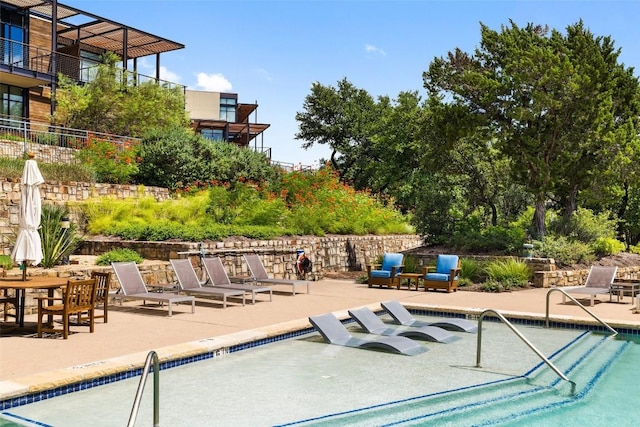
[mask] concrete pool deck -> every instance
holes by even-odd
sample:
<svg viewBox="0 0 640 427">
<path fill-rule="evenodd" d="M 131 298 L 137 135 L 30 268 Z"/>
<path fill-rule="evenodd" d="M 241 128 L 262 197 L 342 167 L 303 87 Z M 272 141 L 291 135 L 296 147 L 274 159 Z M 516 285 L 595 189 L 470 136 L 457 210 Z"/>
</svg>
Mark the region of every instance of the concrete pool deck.
<svg viewBox="0 0 640 427">
<path fill-rule="evenodd" d="M 269 302 L 266 295 L 257 296 L 255 305 L 228 304 L 227 309 L 221 309 L 221 301 L 197 299 L 196 312 L 192 315 L 190 305 L 176 305 L 172 317 L 167 317 L 167 307 L 143 306 L 141 300 L 111 305 L 108 324 L 97 319 L 94 333 L 90 334 L 87 327 L 72 327 L 69 339 L 65 340 L 60 337 L 39 338 L 34 334 L 9 334 L 10 325 L 3 323 L 0 339 L 0 400 L 116 373 L 143 365 L 148 351 L 155 350 L 162 360 L 189 356 L 308 327 L 308 316 L 331 312 L 345 318 L 347 309 L 363 306 L 379 309 L 379 302 L 395 299 L 411 307 L 477 314 L 488 308 L 504 313 L 544 319 L 548 289 L 531 289 L 496 294 L 465 291 L 453 293 L 419 291 L 403 289 L 371 288 L 350 280 L 327 279 L 311 283 L 311 293 L 291 295 L 287 288 L 274 287 L 273 301 Z M 627 296 L 619 304 L 605 295 L 598 298 L 601 302 L 589 308 L 595 315 L 617 328 L 640 329 L 640 314 L 634 314 L 635 306 Z M 568 320 L 593 324 L 594 320 L 579 307 L 571 303 L 563 304 L 561 292 L 553 292 L 550 298 L 550 316 L 556 320 Z M 26 316 L 26 325 L 35 325 L 36 315 Z"/>
</svg>

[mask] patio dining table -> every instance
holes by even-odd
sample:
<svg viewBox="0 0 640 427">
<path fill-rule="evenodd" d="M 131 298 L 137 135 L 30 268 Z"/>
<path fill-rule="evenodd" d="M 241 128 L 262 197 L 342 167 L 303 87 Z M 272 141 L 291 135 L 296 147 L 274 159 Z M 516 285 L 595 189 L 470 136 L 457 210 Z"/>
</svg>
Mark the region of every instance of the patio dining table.
<svg viewBox="0 0 640 427">
<path fill-rule="evenodd" d="M 68 279 L 59 277 L 35 277 L 29 278 L 25 281 L 22 281 L 21 278 L 16 277 L 14 278 L 0 278 L 0 290 L 9 289 L 15 290 L 17 299 L 16 312 L 16 321 L 21 329 L 24 327 L 24 323 L 26 296 L 26 291 L 29 289 L 47 289 L 49 297 L 53 297 L 55 289 L 61 288 L 67 284 Z"/>
</svg>

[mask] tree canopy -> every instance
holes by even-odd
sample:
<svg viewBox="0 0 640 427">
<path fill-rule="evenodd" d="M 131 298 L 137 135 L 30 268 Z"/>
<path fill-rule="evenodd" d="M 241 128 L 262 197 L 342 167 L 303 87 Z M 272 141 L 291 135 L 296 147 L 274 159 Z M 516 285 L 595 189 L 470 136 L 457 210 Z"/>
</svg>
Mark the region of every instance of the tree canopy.
<svg viewBox="0 0 640 427">
<path fill-rule="evenodd" d="M 300 126 L 296 138 L 303 141 L 303 148 L 325 143 L 332 149 L 331 162 L 345 181 L 353 182 L 356 188 L 369 188 L 376 193 L 392 197 L 403 210 L 413 212 L 417 229 L 427 236 L 451 236 L 477 218 L 489 226 L 504 225 L 526 215 L 531 223 L 527 228 L 532 237 L 546 236 L 547 210 L 553 209 L 567 226 L 579 207 L 587 207 L 597 213 L 608 213 L 620 223 L 619 234 L 627 236 L 629 243 L 640 240 L 640 228 L 635 220 L 638 216 L 640 133 L 640 84 L 634 70 L 620 62 L 620 50 L 609 37 L 595 35 L 580 21 L 561 31 L 533 24 L 520 27 L 512 22 L 496 31 L 480 23 L 480 43 L 473 53 L 455 49 L 443 57 L 434 58 L 422 76 L 427 97 L 424 102 L 417 91 L 403 91 L 393 100 L 386 95 L 374 99 L 366 90 L 355 87 L 344 77 L 335 87 L 315 83 L 296 117 Z"/>
<path fill-rule="evenodd" d="M 184 108 L 184 93 L 179 87 L 173 88 L 166 87 L 154 81 L 131 84 L 130 80 L 135 77 L 133 73 L 116 68 L 118 58 L 114 54 L 106 54 L 103 59 L 104 63 L 97 66 L 93 78 L 85 84 L 78 83 L 63 75 L 59 75 L 59 85 L 55 95 L 56 109 L 51 119 L 54 124 L 77 129 L 90 129 L 97 132 L 136 137 L 140 137 L 147 131 L 154 128 L 167 129 L 177 126 L 189 127 L 189 120 Z"/>
<path fill-rule="evenodd" d="M 546 203 L 553 198 L 563 204 L 562 209 L 568 217 L 575 211 L 580 191 L 588 190 L 614 160 L 618 151 L 627 141 L 617 137 L 620 127 L 632 126 L 637 131 L 638 119 L 637 100 L 638 82 L 631 70 L 618 63 L 619 51 L 609 37 L 594 36 L 581 22 L 567 27 L 566 34 L 533 24 L 521 28 L 511 21 L 511 26 L 503 26 L 500 33 L 481 24 L 481 44 L 472 55 L 455 49 L 445 58 L 436 58 L 423 75 L 425 87 L 431 97 L 443 96 L 450 104 L 462 107 L 477 119 L 476 132 L 492 138 L 494 146 L 511 161 L 511 176 L 535 197 L 533 232 L 541 237 L 546 233 L 544 221 Z"/>
</svg>

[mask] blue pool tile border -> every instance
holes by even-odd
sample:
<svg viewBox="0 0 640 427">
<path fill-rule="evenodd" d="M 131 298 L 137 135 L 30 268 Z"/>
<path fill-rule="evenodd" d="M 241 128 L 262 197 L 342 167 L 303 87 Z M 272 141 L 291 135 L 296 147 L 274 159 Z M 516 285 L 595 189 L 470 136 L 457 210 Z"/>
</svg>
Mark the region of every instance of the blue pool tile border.
<svg viewBox="0 0 640 427">
<path fill-rule="evenodd" d="M 0 401 L 0 411 L 37 402 L 75 392 L 85 390 L 119 381 L 141 376 L 144 369 L 140 368 L 124 371 L 119 373 L 67 385 L 39 392 L 7 399 Z M 227 353 L 233 353 L 288 339 L 310 334 L 315 330 L 310 327 L 295 331 L 293 331 L 245 343 L 234 345 L 227 349 Z M 192 363 L 217 357 L 221 357 L 220 351 L 215 350 L 196 355 L 163 362 L 160 365 L 160 370 L 172 368 Z"/>
<path fill-rule="evenodd" d="M 123 380 L 141 376 L 143 368 L 138 368 L 106 376 L 67 385 L 56 388 L 0 401 L 0 411 L 29 404 L 63 395 L 104 385 Z M 297 330 L 232 346 L 226 349 L 228 353 L 233 353 L 280 341 L 307 335 L 316 331 L 313 327 Z M 167 369 L 222 356 L 219 350 L 215 350 L 197 355 L 167 361 L 160 363 L 160 370 Z M 479 316 L 460 313 L 451 313 L 426 309 L 408 309 L 413 314 L 418 315 L 444 317 L 459 318 L 474 320 Z M 605 327 L 593 325 L 575 324 L 568 322 L 551 321 L 549 327 L 563 329 L 575 329 L 599 332 L 607 332 Z M 537 326 L 545 326 L 545 321 L 532 319 L 523 319 L 515 317 L 506 316 L 509 321 L 516 325 Z M 625 335 L 640 336 L 640 329 L 620 328 L 618 332 Z M 483 321 L 500 322 L 497 317 L 487 315 Z M 354 319 L 348 318 L 343 323 L 351 323 Z"/>
</svg>

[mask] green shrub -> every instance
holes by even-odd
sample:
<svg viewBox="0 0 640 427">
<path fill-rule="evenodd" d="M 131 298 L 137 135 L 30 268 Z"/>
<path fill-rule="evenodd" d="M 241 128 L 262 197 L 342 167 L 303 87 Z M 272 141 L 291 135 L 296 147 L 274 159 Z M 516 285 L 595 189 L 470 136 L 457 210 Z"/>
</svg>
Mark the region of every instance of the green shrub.
<svg viewBox="0 0 640 427">
<path fill-rule="evenodd" d="M 460 262 L 461 266 L 460 278 L 461 282 L 464 279 L 469 281 L 472 283 L 478 280 L 480 276 L 480 266 L 478 262 L 472 259 L 462 258 Z"/>
<path fill-rule="evenodd" d="M 481 290 L 485 292 L 495 292 L 493 293 L 504 292 L 510 290 L 510 287 L 505 283 L 494 280 L 488 280 L 484 282 L 483 282 L 481 286 Z"/>
<path fill-rule="evenodd" d="M 95 182 L 95 172 L 88 165 L 80 164 L 71 164 L 56 163 L 54 164 L 39 162 L 38 165 L 45 181 L 65 181 L 88 182 Z M 18 159 L 0 158 L 0 176 L 10 178 L 20 178 L 23 172 L 25 161 L 24 159 Z"/>
<path fill-rule="evenodd" d="M 633 253 L 634 254 L 640 254 L 640 245 L 632 245 L 630 246 L 629 247 L 629 252 Z"/>
<path fill-rule="evenodd" d="M 58 138 L 56 134 L 46 133 L 36 134 L 36 142 L 40 144 L 47 145 L 51 145 L 53 146 L 58 145 Z"/>
<path fill-rule="evenodd" d="M 590 245 L 595 255 L 600 257 L 605 256 L 613 255 L 625 251 L 625 244 L 616 239 L 605 237 L 599 237 Z"/>
<path fill-rule="evenodd" d="M 62 259 L 68 257 L 80 244 L 82 240 L 77 234 L 77 227 L 75 223 L 70 223 L 70 228 L 66 229 L 61 228 L 61 222 L 64 217 L 68 218 L 69 213 L 66 207 L 57 205 L 43 204 L 42 206 L 41 225 L 39 231 L 42 244 L 43 257 L 41 265 L 46 268 L 51 268 L 60 263 Z"/>
<path fill-rule="evenodd" d="M 211 141 L 186 129 L 177 127 L 169 130 L 152 130 L 143 137 L 140 153 L 141 160 L 136 181 L 143 184 L 164 187 L 176 190 L 187 191 L 213 182 L 222 183 L 232 183 L 244 179 L 255 181 L 273 181 L 280 172 L 270 165 L 265 155 L 224 142 Z"/>
<path fill-rule="evenodd" d="M 420 268 L 416 258 L 414 256 L 410 255 L 405 255 L 404 258 L 404 263 L 403 272 L 410 273 L 418 273 Z"/>
<path fill-rule="evenodd" d="M 496 282 L 500 283 L 505 289 L 510 289 L 514 287 L 523 287 L 527 286 L 531 272 L 527 264 L 520 260 L 512 259 L 502 260 L 489 262 L 485 268 L 489 284 Z"/>
<path fill-rule="evenodd" d="M 590 264 L 595 258 L 592 248 L 588 244 L 575 240 L 570 240 L 563 236 L 546 236 L 543 241 L 534 241 L 534 254 L 536 257 L 553 258 L 559 266 L 568 266 L 579 263 Z"/>
<path fill-rule="evenodd" d="M 244 236 L 250 238 L 273 238 L 279 236 L 310 234 L 322 236 L 326 233 L 345 234 L 404 234 L 413 232 L 408 219 L 396 210 L 379 202 L 366 193 L 356 192 L 351 188 L 339 182 L 336 177 L 326 172 L 317 171 L 319 177 L 293 176 L 283 175 L 283 187 L 285 182 L 294 190 L 303 192 L 290 197 L 287 189 L 275 194 L 267 184 L 244 180 L 231 184 L 214 182 L 203 185 L 198 183 L 199 190 L 186 189 L 171 200 L 157 201 L 150 197 L 115 200 L 111 198 L 94 199 L 78 203 L 87 218 L 87 231 L 92 234 L 101 234 L 118 236 L 124 239 L 157 241 L 176 239 L 192 241 L 217 240 L 230 236 Z"/>
<path fill-rule="evenodd" d="M 492 226 L 481 228 L 474 228 L 470 225 L 467 227 L 463 227 L 457 230 L 450 242 L 456 249 L 473 252 L 483 252 L 500 251 L 504 253 L 517 254 L 521 248 L 526 239 L 526 234 L 524 229 L 514 226 L 505 227 L 503 226 Z"/>
<path fill-rule="evenodd" d="M 4 133 L 0 134 L 0 140 L 9 141 L 23 142 L 23 137 L 21 136 L 10 133 L 6 132 L 8 133 Z"/>
<path fill-rule="evenodd" d="M 614 238 L 616 234 L 617 221 L 611 218 L 610 212 L 603 212 L 596 214 L 589 209 L 578 207 L 567 224 L 565 217 L 557 216 L 549 222 L 549 229 L 552 233 L 566 236 L 571 239 L 587 243 L 592 242 L 601 237 L 608 238 Z"/>
<path fill-rule="evenodd" d="M 134 262 L 138 264 L 143 262 L 143 258 L 135 251 L 131 249 L 125 248 L 117 248 L 109 251 L 99 256 L 96 260 L 96 265 L 106 266 L 111 265 L 112 262 Z"/>
<path fill-rule="evenodd" d="M 0 255 L 0 267 L 4 269 L 5 270 L 10 270 L 13 266 L 13 262 L 10 256 L 8 255 Z"/>
</svg>

